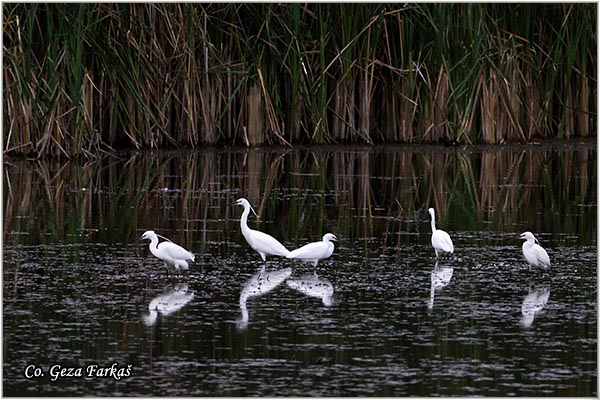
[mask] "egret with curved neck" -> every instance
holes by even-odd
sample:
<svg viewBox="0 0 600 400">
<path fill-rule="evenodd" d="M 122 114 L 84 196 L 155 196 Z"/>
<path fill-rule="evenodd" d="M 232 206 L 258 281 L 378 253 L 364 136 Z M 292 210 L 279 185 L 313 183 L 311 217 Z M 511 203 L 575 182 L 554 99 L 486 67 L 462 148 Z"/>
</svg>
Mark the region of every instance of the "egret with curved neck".
<svg viewBox="0 0 600 400">
<path fill-rule="evenodd" d="M 448 233 L 440 229 L 436 229 L 435 222 L 435 212 L 433 208 L 429 208 L 429 213 L 431 217 L 431 228 L 432 232 L 431 239 L 431 243 L 435 251 L 437 259 L 441 254 L 448 253 L 453 253 L 454 247 L 451 239 Z"/>
<path fill-rule="evenodd" d="M 240 225 L 242 234 L 251 248 L 260 254 L 262 260 L 266 262 L 266 255 L 274 255 L 287 257 L 290 252 L 275 238 L 263 232 L 257 230 L 253 230 L 248 227 L 247 220 L 251 210 L 256 215 L 254 210 L 248 201 L 244 198 L 239 198 L 235 204 L 238 205 L 243 206 L 244 210 L 240 220 Z"/>
<path fill-rule="evenodd" d="M 323 236 L 322 241 L 310 243 L 290 252 L 287 258 L 296 259 L 308 262 L 312 262 L 315 268 L 320 260 L 330 257 L 334 250 L 334 245 L 331 241 L 337 241 L 337 237 L 333 233 L 328 233 Z"/>
<path fill-rule="evenodd" d="M 195 258 L 193 254 L 182 247 L 170 241 L 169 239 L 165 238 L 168 241 L 159 243 L 158 235 L 154 231 L 150 230 L 144 233 L 139 239 L 142 240 L 150 240 L 149 249 L 153 255 L 163 261 L 168 273 L 170 266 L 177 270 L 181 268 L 185 270 L 189 268 L 187 260 L 195 261 Z"/>
<path fill-rule="evenodd" d="M 526 239 L 522 246 L 523 254 L 529 265 L 530 266 L 546 268 L 550 267 L 550 260 L 548 255 L 545 249 L 535 242 L 539 242 L 531 232 L 527 231 L 520 235 L 520 239 Z"/>
</svg>

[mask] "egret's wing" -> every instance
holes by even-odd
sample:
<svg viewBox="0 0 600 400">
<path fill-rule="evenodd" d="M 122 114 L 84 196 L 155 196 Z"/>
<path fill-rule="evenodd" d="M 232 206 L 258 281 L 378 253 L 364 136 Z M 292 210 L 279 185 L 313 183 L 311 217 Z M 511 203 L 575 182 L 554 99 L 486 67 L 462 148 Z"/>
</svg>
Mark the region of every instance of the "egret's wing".
<svg viewBox="0 0 600 400">
<path fill-rule="evenodd" d="M 289 252 L 278 240 L 271 236 L 267 234 L 260 231 L 255 230 L 251 230 L 251 246 L 257 251 L 261 251 L 273 255 L 287 256 Z"/>
<path fill-rule="evenodd" d="M 536 266 L 537 264 L 537 257 L 534 250 L 532 246 L 530 246 L 528 242 L 524 242 L 522 248 L 524 257 L 530 265 L 532 265 Z"/>
<path fill-rule="evenodd" d="M 432 236 L 432 243 L 434 247 L 442 250 L 446 252 L 452 253 L 454 251 L 454 247 L 451 239 L 448 233 L 444 231 L 440 230 L 436 230 Z"/>
<path fill-rule="evenodd" d="M 187 260 L 189 259 L 194 260 L 194 255 L 186 250 L 182 247 L 174 243 L 170 242 L 162 242 L 159 246 L 160 249 L 164 251 L 166 255 L 173 259 L 180 260 Z"/>
<path fill-rule="evenodd" d="M 300 259 L 307 260 L 312 260 L 324 258 L 326 254 L 328 247 L 327 243 L 321 242 L 314 242 L 303 246 L 290 252 L 288 258 Z"/>
<path fill-rule="evenodd" d="M 537 260 L 542 264 L 546 266 L 550 266 L 550 260 L 548 255 L 545 249 L 538 245 L 536 245 L 535 248 L 535 252 Z"/>
</svg>

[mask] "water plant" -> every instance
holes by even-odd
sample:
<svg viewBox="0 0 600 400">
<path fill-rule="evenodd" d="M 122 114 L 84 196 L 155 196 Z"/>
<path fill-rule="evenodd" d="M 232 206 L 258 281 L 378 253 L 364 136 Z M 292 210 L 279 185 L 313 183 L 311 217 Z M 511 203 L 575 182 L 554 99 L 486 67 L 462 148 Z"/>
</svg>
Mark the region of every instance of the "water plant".
<svg viewBox="0 0 600 400">
<path fill-rule="evenodd" d="M 5 154 L 35 156 L 92 157 L 121 148 L 151 148 L 227 144 L 291 146 L 308 143 L 412 143 L 456 140 L 465 143 L 496 143 L 596 135 L 596 5 L 583 3 L 478 4 L 255 4 L 111 4 L 5 3 L 3 7 L 4 93 L 3 134 Z"/>
</svg>

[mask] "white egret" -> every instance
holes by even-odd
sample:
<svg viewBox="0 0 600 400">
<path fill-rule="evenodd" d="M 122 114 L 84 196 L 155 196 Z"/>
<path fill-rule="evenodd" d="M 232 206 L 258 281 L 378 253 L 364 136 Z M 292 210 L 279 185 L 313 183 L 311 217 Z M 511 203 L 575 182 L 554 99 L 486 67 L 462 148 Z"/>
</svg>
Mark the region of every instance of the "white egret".
<svg viewBox="0 0 600 400">
<path fill-rule="evenodd" d="M 158 236 L 154 231 L 150 230 L 144 233 L 140 238 L 140 240 L 150 240 L 149 249 L 153 255 L 163 261 L 168 271 L 170 267 L 174 267 L 176 271 L 180 268 L 187 270 L 189 268 L 187 260 L 195 261 L 194 255 L 180 246 L 170 241 L 168 238 L 164 238 L 169 241 L 159 243 Z"/>
<path fill-rule="evenodd" d="M 429 208 L 429 213 L 431 217 L 431 230 L 432 228 L 431 243 L 436 253 L 436 257 L 439 257 L 440 253 L 453 253 L 454 247 L 451 239 L 448 233 L 440 229 L 436 229 L 435 222 L 435 212 L 433 208 Z"/>
<path fill-rule="evenodd" d="M 331 241 L 337 241 L 337 237 L 333 233 L 328 233 L 323 236 L 322 241 L 317 242 L 313 242 L 292 251 L 286 256 L 288 258 L 301 260 L 307 262 L 312 262 L 315 268 L 320 260 L 330 257 L 334 249 L 334 245 Z"/>
<path fill-rule="evenodd" d="M 531 232 L 527 231 L 520 235 L 520 239 L 527 240 L 523 243 L 522 248 L 523 254 L 525 258 L 530 266 L 539 267 L 545 268 L 550 267 L 550 260 L 546 250 L 536 243 L 537 242 L 539 243 L 535 237 Z"/>
<path fill-rule="evenodd" d="M 249 202 L 244 198 L 239 198 L 235 204 L 243 206 L 244 208 L 240 221 L 241 230 L 244 237 L 252 249 L 259 253 L 263 261 L 266 261 L 266 256 L 269 255 L 288 256 L 289 252 L 278 240 L 271 236 L 260 231 L 250 229 L 248 226 L 247 221 L 250 210 L 256 215 L 256 214 Z"/>
</svg>

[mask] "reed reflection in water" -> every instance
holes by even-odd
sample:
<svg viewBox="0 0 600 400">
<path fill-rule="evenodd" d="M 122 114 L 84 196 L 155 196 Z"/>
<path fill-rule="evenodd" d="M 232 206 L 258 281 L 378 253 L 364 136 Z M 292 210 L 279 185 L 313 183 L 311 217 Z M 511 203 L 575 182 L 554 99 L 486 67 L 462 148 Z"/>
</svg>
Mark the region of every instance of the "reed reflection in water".
<svg viewBox="0 0 600 400">
<path fill-rule="evenodd" d="M 498 148 L 376 147 L 337 147 L 136 153 L 126 159 L 108 158 L 85 164 L 5 160 L 4 281 L 4 393 L 11 395 L 325 396 L 542 395 L 596 395 L 596 225 L 596 152 L 595 143 Z M 264 265 L 246 243 L 239 230 L 240 209 L 232 203 L 243 195 L 254 205 L 259 217 L 249 224 L 274 236 L 293 249 L 333 231 L 340 240 L 332 256 L 314 266 L 275 257 Z M 28 363 L 96 363 L 111 359 L 135 365 L 133 378 L 116 383 L 109 381 L 27 381 L 21 373 Z M 153 229 L 196 254 L 196 262 L 176 282 L 166 280 L 162 266 L 136 238 L 146 229 Z M 546 276 L 531 275 L 522 256 L 518 234 L 526 230 L 538 232 L 554 263 Z M 430 243 L 428 207 L 434 207 L 455 243 L 455 254 L 436 265 Z"/>
<path fill-rule="evenodd" d="M 596 211 L 595 171 L 598 165 L 592 145 L 534 146 L 504 149 L 479 147 L 467 150 L 441 149 L 434 147 L 411 147 L 327 148 L 288 150 L 265 150 L 138 153 L 125 160 L 107 158 L 82 165 L 52 161 L 5 161 L 5 239 L 20 240 L 14 233 L 27 233 L 29 242 L 36 243 L 81 236 L 109 242 L 127 242 L 144 228 L 156 229 L 184 247 L 193 244 L 202 251 L 209 244 L 228 248 L 228 234 L 240 230 L 234 225 L 241 211 L 231 205 L 239 194 L 245 195 L 255 208 L 259 218 L 255 222 L 294 248 L 330 230 L 346 238 L 363 238 L 366 242 L 378 234 L 381 247 L 412 237 L 394 234 L 420 230 L 427 206 L 435 207 L 449 230 L 479 230 L 493 226 L 495 230 L 514 232 L 526 230 L 558 234 L 565 232 L 593 240 L 596 234 L 594 227 L 587 223 Z"/>
</svg>

